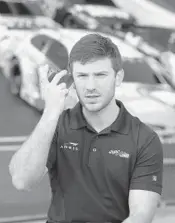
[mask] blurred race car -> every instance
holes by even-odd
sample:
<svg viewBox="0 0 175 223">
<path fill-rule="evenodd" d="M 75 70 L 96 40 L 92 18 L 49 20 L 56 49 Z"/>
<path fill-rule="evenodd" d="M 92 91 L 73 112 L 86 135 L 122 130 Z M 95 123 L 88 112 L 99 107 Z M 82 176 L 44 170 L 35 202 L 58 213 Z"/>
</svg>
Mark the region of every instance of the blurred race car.
<svg viewBox="0 0 175 223">
<path fill-rule="evenodd" d="M 16 73 L 18 61 L 16 60 L 15 53 L 14 53 L 18 46 L 21 42 L 27 35 L 40 29 L 56 30 L 59 29 L 59 25 L 49 18 L 44 16 L 27 17 L 23 16 L 17 17 L 19 16 L 1 16 L 0 14 L 0 26 L 1 30 L 0 35 L 0 68 L 3 73 L 8 77 L 10 73 Z"/>
<path fill-rule="evenodd" d="M 135 17 L 135 13 L 127 11 L 127 7 L 121 8 L 122 6 L 120 0 L 105 0 L 101 1 L 95 0 L 76 0 L 72 1 L 54 0 L 46 1 L 48 0 L 0 0 L 0 15 L 25 16 L 29 17 L 34 16 L 47 16 L 53 19 L 65 27 L 83 28 L 88 28 L 88 29 L 106 32 L 120 31 L 124 32 L 123 34 L 130 32 L 137 36 L 141 36 L 146 42 L 162 51 L 166 50 L 169 37 L 174 30 L 175 30 L 174 25 L 168 28 L 168 26 L 162 26 L 162 21 L 160 26 L 156 23 L 151 20 L 151 24 L 145 24 L 141 22 L 139 16 Z M 163 21 L 167 21 L 166 20 L 163 13 L 162 15 Z M 139 4 L 136 8 L 141 6 Z M 145 20 L 147 18 L 150 16 L 146 16 Z M 134 6 L 134 3 L 130 4 Z M 125 6 L 124 2 L 122 3 Z M 143 16 L 140 17 L 143 19 Z M 159 15 L 160 13 L 158 9 Z M 168 16 L 169 19 L 169 13 Z"/>
<path fill-rule="evenodd" d="M 43 28 L 56 28 L 58 25 L 49 18 L 44 16 L 27 17 L 19 16 L 0 16 L 0 26 L 3 26 L 7 28 L 5 29 L 12 30 L 19 30 L 23 31 L 27 30 L 31 30 Z"/>
<path fill-rule="evenodd" d="M 121 87 L 117 88 L 116 93 L 116 98 L 120 99 L 125 105 L 128 110 L 135 116 L 139 117 L 142 121 L 146 123 L 153 129 L 157 132 L 163 144 L 175 144 L 175 105 L 175 92 L 170 89 L 165 85 L 159 84 L 161 85 L 154 85 L 139 83 L 122 83 Z"/>
<path fill-rule="evenodd" d="M 175 11 L 175 1 L 169 0 L 160 0 L 162 1 L 158 0 L 148 0 L 146 1 L 150 1 L 157 4 L 158 5 L 174 13 Z"/>
<path fill-rule="evenodd" d="M 140 1 L 133 0 L 129 1 L 129 5 L 127 0 L 113 0 L 114 3 L 119 7 L 128 13 L 129 13 L 135 17 L 137 22 L 136 26 L 131 26 L 129 31 L 130 31 L 136 35 L 143 37 L 143 39 L 147 42 L 152 46 L 154 46 L 159 49 L 159 50 L 164 51 L 167 49 L 168 43 L 170 36 L 175 30 L 175 17 L 174 13 L 159 5 L 154 3 L 153 1 L 145 0 L 138 0 Z M 157 4 L 157 2 L 161 3 L 163 1 L 156 1 Z"/>
<path fill-rule="evenodd" d="M 60 1 L 54 0 L 4 0 L 0 0 L 0 24 L 1 26 L 5 26 L 9 29 L 21 29 L 23 30 L 28 29 L 49 28 L 54 28 L 55 26 L 54 22 L 52 21 L 58 8 L 62 8 L 64 4 L 63 5 L 63 0 L 58 0 Z"/>
<path fill-rule="evenodd" d="M 40 29 L 44 29 L 44 28 L 57 30 L 59 26 L 58 24 L 54 22 L 51 18 L 45 16 L 44 11 L 50 11 L 46 7 L 44 3 L 48 1 L 43 0 L 0 0 L 0 25 L 1 29 L 0 36 L 0 67 L 5 74 L 9 74 L 13 66 L 14 68 L 16 63 L 16 59 L 14 56 L 14 52 L 20 43 L 20 42 L 25 36 L 34 31 Z M 51 0 L 50 5 L 56 0 Z M 6 66 L 6 61 L 8 61 L 8 66 Z"/>
<path fill-rule="evenodd" d="M 144 59 L 144 56 L 139 52 L 116 37 L 110 36 L 113 42 L 118 46 L 123 58 L 123 63 L 125 74 L 124 82 L 120 87 L 116 89 L 116 98 L 121 99 L 128 109 L 133 115 L 136 115 L 158 132 L 161 138 L 162 142 L 171 144 L 174 143 L 175 125 L 175 93 L 169 88 L 167 84 L 157 84 L 158 75 L 153 72 Z M 55 32 L 54 30 L 41 30 L 28 34 L 21 43 L 14 55 L 16 58 L 17 63 L 11 73 L 7 74 L 3 74 L 10 80 L 13 80 L 17 90 L 18 95 L 26 102 L 40 111 L 43 111 L 44 105 L 40 89 L 38 71 L 39 67 L 44 64 L 48 64 L 52 71 L 58 71 L 67 68 L 68 55 L 73 45 L 83 36 L 90 32 L 86 30 L 77 30 L 60 28 L 59 32 Z M 67 107 L 72 107 L 76 104 L 78 100 L 75 89 L 71 85 L 66 103 Z M 6 66 L 9 66 L 8 61 L 7 62 Z"/>
<path fill-rule="evenodd" d="M 122 29 L 130 25 L 130 24 L 134 24 L 135 20 L 134 16 L 132 16 L 128 13 L 118 8 L 113 4 L 112 5 L 112 1 L 107 1 L 108 5 L 104 3 L 103 5 L 104 1 L 102 1 L 97 4 L 98 1 L 84 1 L 84 4 L 73 4 L 71 7 L 67 8 L 67 9 L 70 14 L 70 16 L 66 18 L 65 19 L 64 23 L 62 25 L 69 27 L 81 28 L 85 28 L 93 30 L 104 31 L 108 26 L 109 30 L 108 31 L 115 29 Z M 78 22 L 76 21 L 81 21 L 82 25 L 80 27 Z"/>
<path fill-rule="evenodd" d="M 114 4 L 111 0 L 104 1 L 78 0 L 71 1 L 67 0 L 65 1 L 61 0 L 57 1 L 58 0 L 52 0 L 46 1 L 48 0 L 0 0 L 0 17 L 3 16 L 33 17 L 34 16 L 47 16 L 51 18 L 62 25 L 66 27 L 87 28 L 93 28 L 94 30 L 98 22 L 94 21 L 97 19 L 101 20 L 99 24 L 102 29 L 106 22 L 111 24 L 119 27 L 122 26 L 126 23 L 132 23 L 134 18 L 127 13 L 121 10 L 116 8 Z M 76 12 L 76 6 L 74 7 L 75 3 L 87 3 L 82 5 L 86 6 L 87 5 L 97 3 L 101 3 L 98 5 L 93 5 L 96 7 L 101 7 L 97 10 L 99 11 L 103 10 L 103 14 L 110 15 L 112 16 L 107 16 L 105 19 L 101 17 L 97 16 L 99 18 L 93 19 L 91 15 L 88 16 L 86 10 L 84 15 L 80 12 Z M 102 7 L 102 3 L 104 6 L 106 7 Z M 98 29 L 100 32 L 99 28 Z"/>
<path fill-rule="evenodd" d="M 14 86 L 12 78 L 11 79 L 10 74 L 13 73 L 15 78 L 18 83 L 20 80 L 16 74 L 19 73 L 18 68 L 18 61 L 16 55 L 15 57 L 15 52 L 18 47 L 18 45 L 20 45 L 22 40 L 29 34 L 36 31 L 41 29 L 54 30 L 55 30 L 55 33 L 59 27 L 60 26 L 51 19 L 51 18 L 43 16 L 13 16 L 12 14 L 8 14 L 4 15 L 0 14 L 0 30 L 1 28 L 0 37 L 0 69 L 3 74 L 8 78 L 11 84 L 11 89 L 14 94 L 16 94 L 17 90 Z M 1 7 L 0 10 L 2 9 Z"/>
<path fill-rule="evenodd" d="M 69 7 L 63 7 L 58 9 L 55 15 L 56 15 L 54 19 L 65 27 L 74 28 L 80 28 L 98 31 L 110 34 L 118 37 L 138 48 L 142 53 L 148 54 L 151 56 L 158 56 L 161 51 L 166 51 L 168 46 L 168 41 L 171 35 L 175 30 L 175 25 L 172 29 L 165 27 L 159 27 L 154 24 L 151 26 L 139 24 L 139 22 L 134 16 L 120 8 L 118 8 L 114 5 L 112 1 L 90 1 L 85 0 L 80 4 L 73 4 Z"/>
<path fill-rule="evenodd" d="M 174 76 L 172 72 L 169 69 L 168 71 L 162 59 L 162 51 L 166 50 L 168 46 L 170 31 L 167 36 L 164 28 L 157 27 L 153 28 L 143 27 L 139 26 L 134 18 L 127 13 L 117 8 L 113 5 L 109 3 L 112 1 L 105 1 L 101 4 L 108 2 L 108 5 L 101 5 L 96 3 L 97 1 L 94 2 L 90 0 L 83 2 L 87 4 L 75 4 L 68 9 L 72 16 L 66 16 L 63 23 L 62 21 L 63 26 L 73 27 L 80 28 L 85 28 L 89 30 L 98 31 L 116 36 L 139 51 L 144 54 L 147 59 L 149 64 L 156 72 L 161 74 L 163 79 L 165 79 L 168 84 L 175 89 Z M 167 37 L 162 41 L 162 36 Z M 78 22 L 77 21 L 81 21 L 81 27 Z M 161 31 L 163 34 L 160 35 Z M 140 35 L 136 34 L 139 33 Z"/>
<path fill-rule="evenodd" d="M 175 25 L 174 28 L 159 27 L 149 26 L 143 26 L 136 24 L 135 25 L 131 25 L 122 36 L 127 40 L 132 33 L 132 36 L 136 38 L 140 37 L 139 42 L 139 44 L 146 43 L 153 47 L 161 52 L 163 52 L 167 50 L 168 48 L 168 43 L 171 36 L 175 31 Z"/>
<path fill-rule="evenodd" d="M 46 0 L 26 0 L 28 1 L 22 0 L 0 0 L 0 25 L 1 29 L 0 36 L 0 40 L 5 39 L 7 38 L 6 31 L 9 30 L 15 30 L 16 35 L 19 30 L 19 34 L 33 30 L 42 28 L 55 29 L 58 25 L 54 22 L 50 18 L 45 16 L 44 12 L 41 9 L 41 3 Z M 12 32 L 8 32 L 8 36 L 10 33 L 14 33 Z M 53 0 L 50 2 L 55 1 Z"/>
<path fill-rule="evenodd" d="M 2 60 L 1 65 L 4 75 L 8 78 L 11 84 L 11 89 L 12 93 L 17 94 L 23 99 L 31 105 L 35 107 L 39 110 L 43 110 L 43 105 L 41 102 L 40 91 L 38 81 L 38 76 L 37 74 L 39 65 L 46 63 L 54 70 L 58 70 L 67 68 L 68 55 L 73 45 L 83 36 L 90 32 L 87 30 L 80 30 L 60 28 L 56 31 L 49 29 L 41 30 L 29 33 L 24 36 L 21 36 L 21 39 L 18 38 L 19 45 L 17 49 L 13 53 L 13 58 L 15 63 L 10 60 L 8 56 Z M 124 62 L 125 76 L 125 81 L 138 81 L 153 84 L 158 82 L 165 83 L 159 73 L 155 73 L 153 69 L 149 66 L 145 60 L 144 55 L 139 52 L 132 47 L 127 45 L 121 40 L 113 36 L 109 36 L 113 41 L 119 48 L 123 57 Z M 108 36 L 110 35 L 104 34 L 102 34 Z"/>
<path fill-rule="evenodd" d="M 84 19 L 84 25 L 87 28 L 93 29 L 95 28 L 100 31 L 110 32 L 111 31 L 116 34 L 123 32 L 122 36 L 126 39 L 131 38 L 127 35 L 131 33 L 136 37 L 136 41 L 139 39 L 139 45 L 143 45 L 145 42 L 151 46 L 161 51 L 165 51 L 168 46 L 168 41 L 171 35 L 175 30 L 175 18 L 174 14 L 170 13 L 166 10 L 155 5 L 156 4 L 145 2 L 147 1 L 141 0 L 140 2 L 133 0 L 128 4 L 128 0 L 120 1 L 122 0 L 104 1 L 95 1 L 91 0 L 87 1 L 84 1 L 84 4 L 75 4 L 70 8 L 71 14 L 83 21 Z M 71 25 L 75 25 L 73 20 Z M 144 11 L 144 14 L 140 12 L 140 11 Z M 141 37 L 140 40 L 138 37 Z M 157 18 L 153 18 L 153 16 Z"/>
<path fill-rule="evenodd" d="M 124 35 L 130 32 L 137 36 L 143 36 L 144 41 L 148 42 L 151 46 L 157 47 L 162 50 L 166 49 L 169 36 L 172 32 L 172 30 L 166 28 L 154 27 L 154 29 L 150 28 L 151 27 L 140 26 L 139 21 L 136 20 L 134 16 L 120 8 L 117 7 L 112 0 L 105 0 L 101 1 L 95 0 L 76 0 L 72 1 L 54 0 L 46 1 L 48 0 L 0 0 L 0 15 L 7 16 L 11 16 L 11 15 L 19 17 L 23 16 L 27 17 L 38 16 L 47 16 L 53 19 L 65 27 L 78 28 L 88 28 L 86 29 L 101 31 L 109 33 L 111 32 L 122 31 Z M 141 42 L 139 39 L 139 47 Z M 129 37 L 126 35 L 126 40 Z M 28 20 L 28 26 L 30 23 Z M 161 34 L 161 38 L 157 38 L 160 36 Z M 80 3 L 82 4 L 75 4 Z M 142 45 L 143 47 L 143 40 Z"/>
<path fill-rule="evenodd" d="M 117 5 L 117 6 L 121 8 L 125 11 L 135 16 L 139 25 L 149 26 L 156 27 L 160 27 L 174 29 L 175 23 L 175 17 L 174 13 L 173 13 L 160 5 L 156 4 L 157 2 L 163 2 L 161 1 L 156 1 L 154 0 L 156 3 L 152 2 L 154 1 L 144 0 L 130 0 L 128 3 L 128 0 L 113 0 L 113 3 Z"/>
<path fill-rule="evenodd" d="M 56 0 L 48 0 L 50 1 L 44 0 L 0 0 L 0 15 L 4 15 L 23 16 L 41 16 L 46 15 L 50 17 L 53 17 L 57 6 L 58 5 L 58 1 Z"/>
</svg>

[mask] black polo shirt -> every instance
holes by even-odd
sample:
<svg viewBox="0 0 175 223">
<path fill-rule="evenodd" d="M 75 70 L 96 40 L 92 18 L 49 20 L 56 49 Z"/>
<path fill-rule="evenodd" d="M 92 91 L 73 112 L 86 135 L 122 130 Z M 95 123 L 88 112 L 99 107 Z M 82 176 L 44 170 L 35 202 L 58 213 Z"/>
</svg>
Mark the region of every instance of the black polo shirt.
<svg viewBox="0 0 175 223">
<path fill-rule="evenodd" d="M 69 109 L 63 112 L 59 119 L 58 126 L 53 139 L 48 158 L 47 165 L 49 172 L 50 181 L 52 192 L 52 199 L 48 214 L 48 218 L 49 222 L 56 222 L 61 220 L 72 221 L 97 221 L 97 222 L 118 220 L 122 221 L 127 218 L 129 214 L 128 197 L 130 189 L 138 189 L 152 191 L 161 194 L 162 188 L 162 173 L 163 161 L 162 146 L 156 133 L 138 119 L 134 117 L 128 112 L 120 101 L 116 101 L 120 109 L 118 117 L 109 127 L 98 133 L 87 123 L 83 115 L 80 103 L 77 104 L 73 109 Z"/>
</svg>

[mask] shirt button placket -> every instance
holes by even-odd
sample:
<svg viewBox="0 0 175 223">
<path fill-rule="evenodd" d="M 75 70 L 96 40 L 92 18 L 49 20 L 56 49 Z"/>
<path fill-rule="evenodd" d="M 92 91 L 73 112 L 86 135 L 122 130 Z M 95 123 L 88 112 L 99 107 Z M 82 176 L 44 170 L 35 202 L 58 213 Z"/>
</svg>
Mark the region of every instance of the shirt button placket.
<svg viewBox="0 0 175 223">
<path fill-rule="evenodd" d="M 94 147 L 92 151 L 95 152 L 98 150 Z"/>
<path fill-rule="evenodd" d="M 93 143 L 97 142 L 95 141 L 98 140 L 98 135 L 96 135 L 93 140 Z M 92 147 L 92 151 L 95 152 L 97 151 L 97 149 L 94 145 L 94 147 Z"/>
<path fill-rule="evenodd" d="M 95 154 L 92 154 L 97 152 L 97 149 L 95 145 L 96 141 L 96 139 L 97 141 L 99 137 L 98 136 L 97 134 L 93 139 L 91 143 L 90 151 L 88 165 L 90 165 L 91 161 L 91 157 L 92 159 L 94 158 L 90 156 L 95 156 Z"/>
</svg>

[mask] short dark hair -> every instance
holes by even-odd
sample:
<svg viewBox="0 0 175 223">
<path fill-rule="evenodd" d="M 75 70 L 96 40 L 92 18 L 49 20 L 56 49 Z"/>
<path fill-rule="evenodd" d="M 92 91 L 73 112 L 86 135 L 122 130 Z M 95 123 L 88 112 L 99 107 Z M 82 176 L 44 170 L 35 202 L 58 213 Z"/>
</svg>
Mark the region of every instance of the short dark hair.
<svg viewBox="0 0 175 223">
<path fill-rule="evenodd" d="M 97 60 L 103 58 L 110 58 L 113 66 L 113 69 L 117 72 L 122 69 L 122 58 L 117 46 L 112 42 L 110 38 L 101 35 L 97 33 L 93 33 L 84 36 L 74 45 L 70 53 L 68 65 L 70 72 L 72 72 L 72 68 L 73 62 L 79 61 L 83 64 L 85 64 L 88 62 Z"/>
</svg>

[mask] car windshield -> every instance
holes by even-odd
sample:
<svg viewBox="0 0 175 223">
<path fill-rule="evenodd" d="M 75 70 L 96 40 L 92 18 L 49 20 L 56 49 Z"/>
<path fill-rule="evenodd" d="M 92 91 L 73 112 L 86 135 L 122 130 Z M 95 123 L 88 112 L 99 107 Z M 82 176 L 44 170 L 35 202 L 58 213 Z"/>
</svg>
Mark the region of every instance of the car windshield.
<svg viewBox="0 0 175 223">
<path fill-rule="evenodd" d="M 170 11 L 175 12 L 175 1 L 173 0 L 150 0 L 153 2 Z"/>
<path fill-rule="evenodd" d="M 133 32 L 138 35 L 142 37 L 147 42 L 152 46 L 153 46 L 161 51 L 166 51 L 168 46 L 168 41 L 170 37 L 170 36 L 175 30 L 167 28 L 151 27 L 145 27 L 141 28 L 136 26 L 137 27 L 133 28 Z"/>
<path fill-rule="evenodd" d="M 55 65 L 58 67 L 56 68 L 62 69 L 66 69 L 68 61 L 68 53 L 66 48 L 63 44 L 58 41 L 54 40 L 48 49 L 46 53 L 46 57 Z"/>
<path fill-rule="evenodd" d="M 88 4 L 97 4 L 111 6 L 115 6 L 116 8 L 116 5 L 112 2 L 114 1 L 108 0 L 85 0 L 85 3 Z"/>
<path fill-rule="evenodd" d="M 28 1 L 24 3 L 25 2 L 11 2 L 13 1 L 8 2 L 0 1 L 0 13 L 5 14 L 10 14 L 26 16 L 32 16 L 43 15 L 43 13 L 39 4 L 36 4 L 36 2 Z"/>
<path fill-rule="evenodd" d="M 16 9 L 18 15 L 32 15 L 32 13 L 24 4 L 20 3 L 11 3 L 12 7 Z"/>
<path fill-rule="evenodd" d="M 35 2 L 29 1 L 30 2 L 22 3 L 10 3 L 13 4 L 13 8 L 14 6 L 16 10 L 19 15 L 34 16 L 43 15 L 43 13 L 40 7 L 40 5 Z"/>
<path fill-rule="evenodd" d="M 31 40 L 32 45 L 35 47 L 47 57 L 47 59 L 59 69 L 64 69 L 67 67 L 68 57 L 68 53 L 66 47 L 60 42 L 55 40 L 47 35 L 43 34 L 39 34 L 39 35 L 34 36 Z"/>
<path fill-rule="evenodd" d="M 174 106 L 175 104 L 175 92 L 167 89 L 166 90 L 158 86 L 146 86 L 148 87 L 144 87 L 144 89 L 140 89 L 141 92 L 145 95 L 145 94 L 150 96 L 161 101 L 165 104 L 167 105 Z"/>
<path fill-rule="evenodd" d="M 3 14 L 11 14 L 12 13 L 7 3 L 6 2 L 0 1 L 0 13 Z"/>
<path fill-rule="evenodd" d="M 125 82 L 137 82 L 147 84 L 157 84 L 158 82 L 158 80 L 154 74 L 154 72 L 148 64 L 143 60 L 124 60 L 123 65 L 124 70 L 125 74 L 124 79 Z"/>
</svg>

